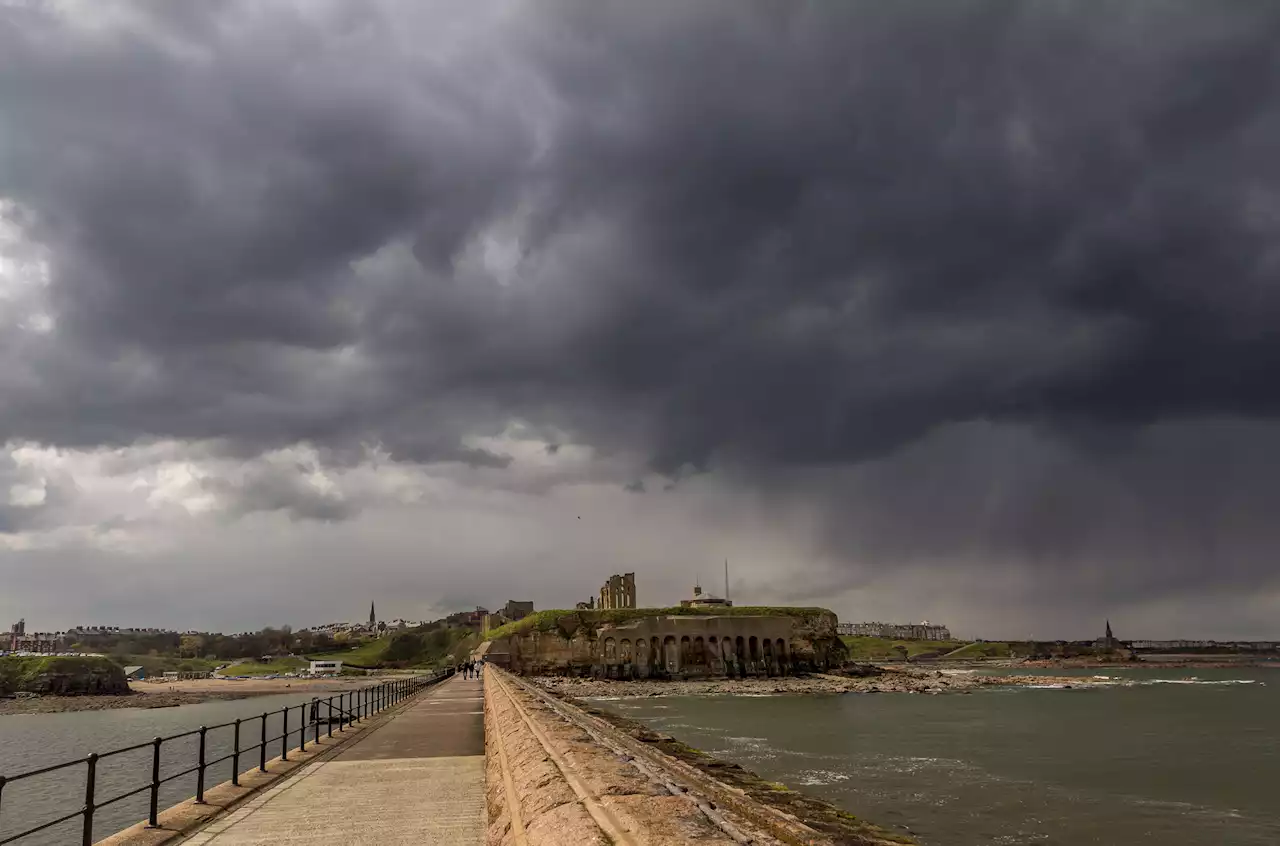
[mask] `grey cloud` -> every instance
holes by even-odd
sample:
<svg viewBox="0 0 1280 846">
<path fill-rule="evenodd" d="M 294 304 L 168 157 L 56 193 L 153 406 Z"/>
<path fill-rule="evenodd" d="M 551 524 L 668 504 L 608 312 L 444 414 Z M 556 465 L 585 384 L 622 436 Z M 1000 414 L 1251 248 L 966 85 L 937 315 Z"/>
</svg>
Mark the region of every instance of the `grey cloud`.
<svg viewBox="0 0 1280 846">
<path fill-rule="evenodd" d="M 376 439 L 411 459 L 451 455 L 460 434 L 523 413 L 605 446 L 645 444 L 658 470 L 703 466 L 730 449 L 775 462 L 850 462 L 890 452 L 951 420 L 1080 417 L 1136 422 L 1213 413 L 1273 414 L 1269 239 L 1277 228 L 1271 38 L 1280 17 L 1262 6 L 1220 11 L 1184 4 L 1097 7 L 848 3 L 835 10 L 762 4 L 527 6 L 476 43 L 507 55 L 549 102 L 539 119 L 521 111 L 511 69 L 473 57 L 438 63 L 388 49 L 398 25 L 430 20 L 406 5 L 311 20 L 280 10 L 271 27 L 244 28 L 248 7 L 232 3 L 195 15 L 167 16 L 116 38 L 94 37 L 33 13 L 3 30 L 7 137 L 0 187 L 40 221 L 30 231 L 52 249 L 58 353 L 34 366 L 44 380 L 5 415 L 5 434 L 74 443 L 129 442 L 138 436 L 223 437 L 256 445 Z M 513 286 L 459 260 L 476 232 L 519 209 L 522 254 Z M 401 241 L 407 259 L 369 277 L 350 263 Z M 203 56 L 193 62 L 156 32 Z M 87 382 L 113 386 L 86 399 Z"/>
<path fill-rule="evenodd" d="M 648 467 L 674 479 L 722 469 L 752 487 L 784 491 L 829 515 L 824 541 L 844 559 L 907 563 L 956 551 L 1055 567 L 1088 580 L 1096 561 L 1149 562 L 1105 583 L 1118 596 L 1160 571 L 1178 585 L 1212 578 L 1204 562 L 1228 554 L 1203 539 L 1235 533 L 1230 578 L 1262 584 L 1270 529 L 1261 515 L 1280 500 L 1265 476 L 1277 439 L 1276 235 L 1280 234 L 1280 112 L 1275 96 L 1280 9 L 1267 4 L 920 2 L 827 4 L 567 2 L 457 6 L 409 3 L 296 11 L 229 2 L 184 9 L 154 6 L 142 26 L 101 35 L 40 11 L 0 11 L 0 193 L 21 205 L 23 232 L 49 250 L 54 333 L 0 341 L 0 437 L 88 447 L 168 438 L 206 442 L 247 458 L 281 445 L 307 441 L 337 461 L 360 462 L 374 446 L 405 462 L 453 461 L 499 470 L 511 459 L 462 446 L 464 435 L 497 434 L 514 417 L 608 456 L 642 454 Z M 219 491 L 250 507 L 337 520 L 346 508 L 276 475 Z M 859 520 L 840 514 L 846 501 L 864 504 Z"/>
<path fill-rule="evenodd" d="M 214 494 L 228 513 L 241 516 L 257 512 L 281 512 L 292 520 L 339 521 L 354 517 L 359 511 L 359 504 L 344 497 L 340 491 L 322 488 L 309 481 L 304 469 L 259 463 L 245 468 L 234 477 L 216 476 L 200 480 L 203 491 Z"/>
</svg>

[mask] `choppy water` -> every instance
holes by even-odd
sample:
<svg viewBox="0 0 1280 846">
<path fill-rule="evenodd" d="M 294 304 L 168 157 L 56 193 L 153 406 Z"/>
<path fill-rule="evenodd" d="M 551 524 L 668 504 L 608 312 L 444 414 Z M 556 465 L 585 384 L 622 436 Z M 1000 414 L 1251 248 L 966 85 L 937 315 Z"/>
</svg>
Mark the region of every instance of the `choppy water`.
<svg viewBox="0 0 1280 846">
<path fill-rule="evenodd" d="M 1273 846 L 1280 843 L 1280 670 L 1103 670 L 1079 675 L 1107 675 L 1116 685 L 1099 689 L 1002 688 L 958 695 L 855 694 L 807 697 L 672 697 L 603 701 L 599 703 L 763 776 L 824 797 L 851 812 L 886 826 L 909 829 L 925 844 L 952 846 L 1118 844 L 1173 846 Z"/>
<path fill-rule="evenodd" d="M 244 719 L 311 701 L 306 695 L 294 694 L 212 702 L 166 709 L 129 709 L 43 714 L 0 716 L 0 774 L 5 776 L 148 741 L 157 736 L 168 736 L 199 727 Z M 84 806 L 85 766 L 79 766 L 3 786 L 0 796 L 0 839 Z M 98 765 L 98 802 L 150 782 L 152 750 L 145 749 L 104 760 Z M 147 793 L 97 811 L 93 830 L 97 840 L 146 818 L 149 798 Z M 163 744 L 161 777 L 193 767 L 197 759 L 197 739 L 193 737 Z M 19 841 L 20 846 L 60 846 L 80 842 L 81 823 L 78 819 Z M 195 795 L 195 774 L 162 785 L 159 806 L 161 810 Z M 206 760 L 213 760 L 231 751 L 232 729 L 223 729 L 207 734 Z M 211 787 L 232 777 L 230 760 L 208 770 L 206 785 Z M 241 748 L 258 741 L 260 720 L 243 726 Z M 268 738 L 281 734 L 282 719 L 278 714 L 268 721 Z M 251 768 L 257 761 L 255 749 L 241 759 L 240 772 Z M 300 717 L 295 709 L 290 719 L 290 730 L 297 729 Z M 268 759 L 280 754 L 278 741 L 269 748 Z M 290 749 L 298 745 L 297 734 L 292 735 Z"/>
</svg>

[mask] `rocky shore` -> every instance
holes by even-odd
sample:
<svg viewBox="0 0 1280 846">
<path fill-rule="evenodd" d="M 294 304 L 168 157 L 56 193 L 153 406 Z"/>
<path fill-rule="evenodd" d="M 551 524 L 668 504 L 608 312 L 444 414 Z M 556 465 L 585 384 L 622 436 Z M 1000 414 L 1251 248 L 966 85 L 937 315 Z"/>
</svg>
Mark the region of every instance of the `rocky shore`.
<svg viewBox="0 0 1280 846">
<path fill-rule="evenodd" d="M 105 695 L 62 696 L 50 695 L 0 699 L 0 715 L 61 713 L 65 712 L 110 710 L 128 708 L 150 709 L 175 707 L 209 701 L 241 699 L 271 693 L 256 691 L 228 691 L 221 693 L 140 693 Z"/>
<path fill-rule="evenodd" d="M 1008 686 L 1027 686 L 1065 688 L 1097 686 L 1102 681 L 1087 678 L 1071 677 L 1005 675 L 999 676 L 929 670 L 923 671 L 886 670 L 876 675 L 849 677 L 823 674 L 769 679 L 716 679 L 677 681 L 643 680 L 623 681 L 546 677 L 530 679 L 545 689 L 564 696 L 579 698 L 612 697 L 752 695 L 806 695 L 851 693 L 917 693 L 922 694 L 963 693 L 982 688 Z"/>
</svg>

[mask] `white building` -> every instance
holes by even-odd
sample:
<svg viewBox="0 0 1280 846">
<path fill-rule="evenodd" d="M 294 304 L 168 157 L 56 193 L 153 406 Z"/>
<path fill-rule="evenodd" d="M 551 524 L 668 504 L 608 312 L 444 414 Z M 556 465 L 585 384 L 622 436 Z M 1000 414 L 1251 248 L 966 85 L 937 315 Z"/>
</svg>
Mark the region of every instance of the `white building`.
<svg viewBox="0 0 1280 846">
<path fill-rule="evenodd" d="M 310 675 L 339 674 L 341 671 L 343 662 L 340 660 L 328 660 L 314 661 L 310 661 L 309 671 Z"/>
</svg>

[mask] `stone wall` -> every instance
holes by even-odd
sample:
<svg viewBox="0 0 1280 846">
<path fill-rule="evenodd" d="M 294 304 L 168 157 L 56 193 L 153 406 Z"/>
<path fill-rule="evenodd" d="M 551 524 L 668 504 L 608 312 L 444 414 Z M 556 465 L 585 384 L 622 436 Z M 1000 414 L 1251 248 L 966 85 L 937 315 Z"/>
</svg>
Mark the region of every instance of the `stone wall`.
<svg viewBox="0 0 1280 846">
<path fill-rule="evenodd" d="M 751 613 L 680 615 L 655 610 L 619 620 L 591 611 L 565 612 L 550 629 L 533 627 L 490 645 L 488 660 L 524 675 L 589 675 L 607 678 L 663 678 L 773 676 L 827 669 L 845 662 L 848 653 L 836 634 L 836 616 L 828 611 L 755 615 Z"/>
</svg>

